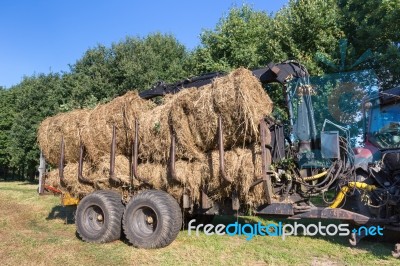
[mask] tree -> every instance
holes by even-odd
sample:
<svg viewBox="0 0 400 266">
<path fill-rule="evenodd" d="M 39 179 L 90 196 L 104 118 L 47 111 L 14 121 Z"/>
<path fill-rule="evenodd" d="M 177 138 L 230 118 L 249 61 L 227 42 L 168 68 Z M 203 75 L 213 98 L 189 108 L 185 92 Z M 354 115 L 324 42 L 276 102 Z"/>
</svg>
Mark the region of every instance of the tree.
<svg viewBox="0 0 400 266">
<path fill-rule="evenodd" d="M 59 108 L 63 101 L 63 90 L 61 83 L 60 75 L 56 74 L 42 75 L 30 77 L 25 77 L 21 83 L 11 89 L 17 93 L 13 105 L 13 109 L 15 113 L 12 125 L 9 131 L 9 144 L 6 150 L 10 156 L 9 164 L 17 170 L 21 176 L 28 176 L 32 179 L 34 177 L 37 167 L 39 155 L 39 151 L 36 140 L 37 129 L 41 121 L 48 116 L 54 115 L 59 112 Z"/>
<path fill-rule="evenodd" d="M 11 156 L 8 151 L 10 146 L 10 131 L 13 124 L 13 120 L 15 113 L 15 111 L 13 107 L 13 103 L 15 99 L 15 90 L 7 90 L 0 87 L 0 177 L 7 178 L 9 173 Z"/>
<path fill-rule="evenodd" d="M 273 60 L 281 60 L 286 58 L 286 56 L 277 44 L 277 40 L 270 38 L 272 31 L 273 19 L 265 13 L 260 11 L 254 11 L 250 6 L 244 6 L 240 8 L 232 8 L 226 17 L 221 18 L 214 30 L 206 30 L 201 35 L 201 40 L 202 46 L 198 47 L 192 54 L 193 58 L 192 67 L 194 72 L 200 73 L 221 70 L 225 71 L 234 68 L 240 67 L 253 68 L 263 66 Z"/>
<path fill-rule="evenodd" d="M 158 81 L 171 82 L 186 78 L 189 74 L 185 66 L 188 55 L 185 47 L 177 41 L 175 37 L 171 35 L 156 33 L 143 38 L 137 38 L 128 37 L 123 41 L 112 45 L 111 49 L 113 56 L 113 60 L 110 71 L 112 71 L 112 83 L 114 84 L 118 94 L 122 94 L 129 90 L 136 89 L 140 91 L 148 88 Z"/>
<path fill-rule="evenodd" d="M 400 0 L 338 0 L 343 18 L 343 24 L 344 30 L 348 39 L 354 45 L 357 55 L 360 56 L 361 52 L 371 48 L 374 53 L 375 61 L 369 66 L 376 70 L 384 88 L 389 88 L 400 84 L 400 33 L 397 27 L 400 23 Z"/>
<path fill-rule="evenodd" d="M 177 41 L 172 35 L 166 35 L 155 33 L 144 38 L 134 37 L 128 37 L 123 41 L 113 44 L 109 48 L 102 45 L 96 47 L 88 50 L 81 59 L 71 66 L 71 72 L 63 75 L 63 85 L 67 91 L 71 91 L 71 101 L 65 105 L 66 109 L 89 107 L 93 107 L 100 102 L 105 102 L 125 93 L 129 90 L 145 90 L 158 81 L 172 82 L 187 77 L 190 73 L 186 71 L 185 64 L 188 55 L 184 46 Z"/>
<path fill-rule="evenodd" d="M 306 66 L 312 75 L 319 75 L 324 73 L 324 69 L 319 66 L 315 60 L 315 56 L 317 52 L 321 52 L 330 55 L 334 53 L 337 46 L 338 40 L 344 36 L 341 26 L 341 20 L 340 11 L 335 0 L 290 0 L 288 6 L 277 13 L 275 20 L 275 38 L 278 40 L 282 50 L 290 57 L 298 60 Z"/>
<path fill-rule="evenodd" d="M 92 107 L 101 100 L 109 100 L 117 95 L 117 89 L 115 85 L 112 81 L 113 80 L 112 73 L 112 66 L 114 59 L 113 51 L 103 45 L 98 45 L 97 47 L 89 49 L 85 53 L 82 58 L 78 60 L 75 64 L 70 66 L 71 70 L 71 74 L 66 74 L 63 78 L 63 86 L 69 91 L 71 91 L 72 103 L 69 104 L 74 108 Z"/>
</svg>

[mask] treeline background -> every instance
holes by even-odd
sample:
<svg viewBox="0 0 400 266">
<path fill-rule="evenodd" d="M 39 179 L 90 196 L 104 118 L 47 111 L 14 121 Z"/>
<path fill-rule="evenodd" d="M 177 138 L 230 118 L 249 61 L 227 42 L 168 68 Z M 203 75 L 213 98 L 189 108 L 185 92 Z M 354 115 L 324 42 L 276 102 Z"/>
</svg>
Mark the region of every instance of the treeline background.
<svg viewBox="0 0 400 266">
<path fill-rule="evenodd" d="M 193 50 L 189 50 L 172 35 L 156 33 L 144 37 L 128 36 L 108 47 L 100 45 L 87 50 L 81 58 L 71 65 L 69 71 L 61 73 L 39 74 L 23 78 L 19 84 L 9 88 L 0 87 L 0 178 L 34 178 L 38 166 L 39 150 L 36 138 L 37 127 L 45 117 L 77 108 L 92 108 L 136 88 L 140 91 L 149 88 L 158 81 L 172 82 L 188 77 L 214 71 L 227 71 L 241 66 L 249 68 L 261 67 L 272 61 L 277 62 L 288 59 L 296 59 L 307 67 L 311 75 L 320 75 L 337 71 L 316 59 L 317 52 L 338 65 L 341 57 L 338 44 L 340 39 L 347 38 L 349 45 L 346 54 L 346 64 L 351 65 L 369 48 L 372 52 L 370 59 L 357 67 L 362 68 L 374 69 L 380 80 L 381 88 L 386 89 L 400 85 L 400 0 L 290 0 L 288 5 L 273 15 L 254 10 L 250 6 L 232 7 L 213 29 L 203 31 L 200 36 L 200 45 Z M 268 92 L 279 107 L 284 105 L 281 91 L 272 89 Z"/>
</svg>

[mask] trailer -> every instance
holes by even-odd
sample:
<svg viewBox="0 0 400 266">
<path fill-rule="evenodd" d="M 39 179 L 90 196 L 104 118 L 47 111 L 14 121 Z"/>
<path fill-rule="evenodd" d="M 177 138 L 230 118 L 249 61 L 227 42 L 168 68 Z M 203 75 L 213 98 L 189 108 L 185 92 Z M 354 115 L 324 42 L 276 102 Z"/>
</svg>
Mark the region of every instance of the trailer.
<svg viewBox="0 0 400 266">
<path fill-rule="evenodd" d="M 259 205 L 252 210 L 254 215 L 294 219 L 335 219 L 358 225 L 380 225 L 389 230 L 400 231 L 400 172 L 398 159 L 400 143 L 399 88 L 379 93 L 377 97 L 364 100 L 364 119 L 366 119 L 366 141 L 364 147 L 353 149 L 350 144 L 350 138 L 346 129 L 326 119 L 321 132 L 315 130 L 314 112 L 311 100 L 313 89 L 308 82 L 308 72 L 304 67 L 292 60 L 278 64 L 269 64 L 266 68 L 252 71 L 254 75 L 263 83 L 278 82 L 285 88 L 288 81 L 294 78 L 303 80 L 297 89 L 299 99 L 296 117 L 292 108 L 288 105 L 288 113 L 295 123 L 290 123 L 298 139 L 295 145 L 286 134 L 282 123 L 269 116 L 262 119 L 258 122 L 261 153 L 261 176 L 255 176 L 249 190 L 259 186 L 263 187 L 265 203 Z M 217 215 L 245 215 L 248 210 L 245 203 L 240 201 L 237 191 L 231 185 L 233 180 L 228 174 L 225 163 L 223 119 L 219 115 L 217 123 L 219 128 L 214 138 L 218 140 L 219 171 L 222 187 L 229 189 L 229 196 L 215 200 L 214 191 L 200 189 L 200 202 L 193 202 L 190 197 L 191 191 L 185 187 L 182 198 L 176 199 L 165 191 L 155 189 L 138 174 L 139 134 L 141 129 L 138 120 L 134 120 L 135 132 L 131 147 L 130 170 L 130 183 L 125 183 L 114 176 L 117 137 L 115 125 L 112 130 L 112 140 L 110 144 L 109 182 L 124 189 L 122 194 L 109 190 L 98 190 L 80 199 L 77 207 L 76 218 L 77 232 L 84 241 L 102 243 L 113 241 L 119 239 L 122 231 L 133 246 L 141 248 L 160 248 L 169 245 L 177 236 L 182 227 L 188 219 L 210 217 Z M 224 73 L 214 73 L 169 85 L 161 83 L 149 90 L 142 92 L 140 96 L 146 99 L 178 92 L 187 88 L 204 86 Z M 168 178 L 178 186 L 185 186 L 176 176 L 176 132 L 170 131 L 169 161 L 167 166 Z M 83 176 L 85 149 L 81 143 L 77 178 L 80 183 L 97 187 L 96 182 Z M 310 200 L 314 195 L 323 195 L 329 191 L 335 195 L 329 206 L 315 207 Z M 60 185 L 64 185 L 64 140 L 61 138 L 59 171 Z M 349 242 L 355 246 L 363 236 L 352 233 Z M 391 113 L 391 120 L 381 123 L 382 116 Z M 393 255 L 399 257 L 399 249 L 397 245 Z M 284 90 L 286 101 L 292 100 Z M 337 130 L 327 130 L 328 126 L 333 127 Z"/>
</svg>

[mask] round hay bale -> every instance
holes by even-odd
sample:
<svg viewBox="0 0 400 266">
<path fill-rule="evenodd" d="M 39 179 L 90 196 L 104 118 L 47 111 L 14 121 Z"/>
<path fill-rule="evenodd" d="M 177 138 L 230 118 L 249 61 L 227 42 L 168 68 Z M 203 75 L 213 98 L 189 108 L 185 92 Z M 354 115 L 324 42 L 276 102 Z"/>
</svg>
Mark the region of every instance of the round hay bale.
<svg viewBox="0 0 400 266">
<path fill-rule="evenodd" d="M 59 170 L 57 169 L 53 169 L 46 174 L 45 185 L 48 185 L 58 189 L 60 188 Z"/>
<path fill-rule="evenodd" d="M 73 196 L 77 198 L 82 198 L 88 194 L 94 191 L 95 189 L 93 186 L 85 184 L 80 183 L 78 179 L 78 164 L 76 163 L 70 163 L 65 166 L 64 171 L 64 181 L 67 189 L 69 193 Z M 84 164 L 83 167 L 82 175 L 87 179 L 90 175 L 91 170 L 91 166 L 87 164 Z"/>
<path fill-rule="evenodd" d="M 208 168 L 205 162 L 190 162 L 182 160 L 178 160 L 175 165 L 176 178 L 182 183 L 184 188 L 185 187 L 191 191 L 190 196 L 195 202 L 200 202 L 200 191 L 203 181 L 209 174 Z M 170 183 L 169 189 L 174 192 L 175 195 L 179 191 L 175 188 L 171 188 L 174 186 Z M 180 193 L 179 198 L 183 195 Z M 183 190 L 179 192 L 183 193 Z"/>
<path fill-rule="evenodd" d="M 100 180 L 108 184 L 110 175 L 110 157 L 111 156 L 107 155 L 100 158 L 96 163 L 95 169 L 90 175 L 91 180 Z M 115 177 L 125 183 L 130 183 L 130 161 L 126 156 L 122 155 L 117 155 L 115 158 L 114 175 Z"/>
<path fill-rule="evenodd" d="M 241 158 L 241 164 L 239 172 L 239 180 L 237 180 L 239 187 L 240 192 L 239 194 L 241 203 L 246 205 L 252 207 L 265 203 L 264 185 L 260 184 L 250 189 L 251 184 L 258 179 L 262 177 L 261 147 L 258 145 L 252 145 L 247 149 L 237 149 L 236 151 Z M 268 158 L 269 150 L 267 150 L 267 157 Z M 266 161 L 270 163 L 270 159 L 266 159 L 268 160 Z"/>
<path fill-rule="evenodd" d="M 252 207 L 265 202 L 264 188 L 261 184 L 251 189 L 250 190 L 250 185 L 257 179 L 262 177 L 261 154 L 261 150 L 260 146 L 256 144 L 252 144 L 245 148 L 237 148 L 225 152 L 225 174 L 233 180 L 232 184 L 222 188 L 222 176 L 220 175 L 219 162 L 219 152 L 217 151 L 210 152 L 208 155 L 208 169 L 203 172 L 209 175 L 203 179 L 205 190 L 214 192 L 214 195 L 209 195 L 215 200 L 220 200 L 231 197 L 234 189 L 237 192 L 241 203 Z M 267 151 L 267 162 L 271 163 L 270 155 Z"/>
<path fill-rule="evenodd" d="M 169 157 L 169 148 L 171 141 L 170 129 L 168 123 L 168 115 L 173 96 L 165 98 L 165 104 L 160 106 L 155 107 L 154 109 L 144 113 L 140 118 L 139 133 L 140 138 L 139 145 L 139 150 L 140 152 L 139 157 L 142 161 L 151 163 L 156 162 L 166 162 Z"/>
<path fill-rule="evenodd" d="M 188 152 L 191 156 L 186 156 L 188 160 L 194 160 L 192 159 L 203 160 L 205 156 L 201 153 L 215 148 L 217 141 L 217 121 L 218 117 L 216 113 L 214 112 L 211 91 L 211 85 L 206 85 L 198 89 L 194 88 L 185 90 L 180 92 L 177 96 L 171 108 L 169 116 L 169 123 L 172 127 L 176 135 L 176 143 L 179 148 Z"/>
<path fill-rule="evenodd" d="M 139 119 L 140 115 L 144 112 L 149 110 L 155 106 L 153 102 L 140 98 L 136 91 L 130 91 L 124 95 L 116 98 L 108 103 L 99 105 L 90 112 L 88 119 L 88 125 L 83 132 L 83 141 L 86 147 L 86 151 L 92 160 L 96 161 L 100 158 L 110 153 L 112 137 L 112 130 L 114 124 L 116 128 L 116 154 L 131 155 L 131 146 L 135 131 L 135 119 Z"/>
<path fill-rule="evenodd" d="M 165 190 L 167 186 L 168 182 L 167 179 L 167 169 L 165 165 L 152 163 L 142 163 L 144 164 L 139 164 L 138 167 L 137 173 L 140 178 L 146 181 L 150 184 L 156 189 L 161 189 Z"/>
<path fill-rule="evenodd" d="M 225 149 L 231 149 L 234 147 L 239 147 L 258 140 L 258 126 L 260 120 L 271 113 L 273 104 L 267 93 L 263 89 L 259 81 L 250 71 L 243 68 L 239 68 L 226 76 L 215 79 L 213 83 L 199 88 L 188 89 L 178 93 L 176 98 L 171 106 L 170 117 L 170 123 L 177 135 L 178 143 L 182 143 L 184 148 L 193 150 L 195 149 L 206 152 L 217 148 L 218 118 L 220 116 L 222 120 L 224 135 L 224 145 Z"/>
<path fill-rule="evenodd" d="M 243 145 L 245 143 L 250 143 L 258 140 L 258 129 L 259 121 L 272 112 L 273 105 L 272 101 L 261 85 L 258 79 L 254 77 L 251 71 L 243 68 L 239 68 L 231 73 L 227 76 L 215 80 L 213 84 L 213 93 L 214 109 L 217 114 L 221 116 L 224 128 L 225 137 L 225 144 L 226 148 Z"/>
<path fill-rule="evenodd" d="M 172 107 L 176 104 L 176 100 L 180 98 L 183 95 L 191 92 L 189 90 L 185 90 L 175 95 L 167 95 L 164 100 L 164 104 L 156 107 L 148 112 L 143 113 L 140 119 L 140 123 L 139 134 L 140 138 L 139 157 L 143 162 L 156 163 L 167 163 L 169 158 L 171 140 L 170 113 Z M 186 142 L 186 138 L 180 137 L 183 131 L 179 130 L 175 130 L 176 138 L 176 157 L 179 159 L 196 160 L 200 160 L 204 158 L 204 154 L 198 149 L 192 145 L 192 142 Z M 189 126 L 183 116 L 181 123 L 182 125 L 186 125 L 185 129 Z"/>
<path fill-rule="evenodd" d="M 79 156 L 79 149 L 82 138 L 82 132 L 87 123 L 87 119 L 89 115 L 89 111 L 84 109 L 78 109 L 67 113 L 62 113 L 44 120 L 39 127 L 37 137 L 39 145 L 42 150 L 47 162 L 55 166 L 59 165 L 61 151 L 60 146 L 62 137 L 64 137 L 65 149 L 65 162 L 70 163 L 78 162 Z"/>
<path fill-rule="evenodd" d="M 238 176 L 239 172 L 239 168 L 241 163 L 238 155 L 235 150 L 225 151 L 225 161 L 225 172 L 228 178 L 233 179 L 233 184 L 229 186 L 223 187 L 223 178 L 220 173 L 219 152 L 217 151 L 213 151 L 208 154 L 208 159 L 207 163 L 208 169 L 208 176 L 203 180 L 204 186 L 208 192 L 214 192 L 214 195 L 211 195 L 213 200 L 220 200 L 227 197 L 231 197 L 232 189 L 233 185 L 236 184 L 236 180 Z"/>
</svg>

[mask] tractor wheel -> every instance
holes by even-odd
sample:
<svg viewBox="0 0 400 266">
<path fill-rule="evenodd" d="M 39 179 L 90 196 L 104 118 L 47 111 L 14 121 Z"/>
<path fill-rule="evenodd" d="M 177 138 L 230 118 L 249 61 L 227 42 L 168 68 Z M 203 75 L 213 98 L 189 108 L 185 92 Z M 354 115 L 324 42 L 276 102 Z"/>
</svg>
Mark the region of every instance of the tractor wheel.
<svg viewBox="0 0 400 266">
<path fill-rule="evenodd" d="M 77 232 L 82 239 L 87 242 L 104 243 L 113 241 L 119 239 L 121 235 L 121 223 L 124 207 L 121 200 L 121 196 L 117 193 L 112 191 L 101 190 L 92 193 L 82 199 L 82 200 L 78 205 L 76 213 L 76 222 Z"/>
<path fill-rule="evenodd" d="M 129 242 L 134 246 L 140 248 L 160 248 L 169 245 L 177 236 L 182 225 L 182 217 L 181 210 L 176 200 L 166 192 L 158 190 L 147 190 L 134 196 L 127 205 L 123 217 L 123 227 L 125 235 Z"/>
</svg>

